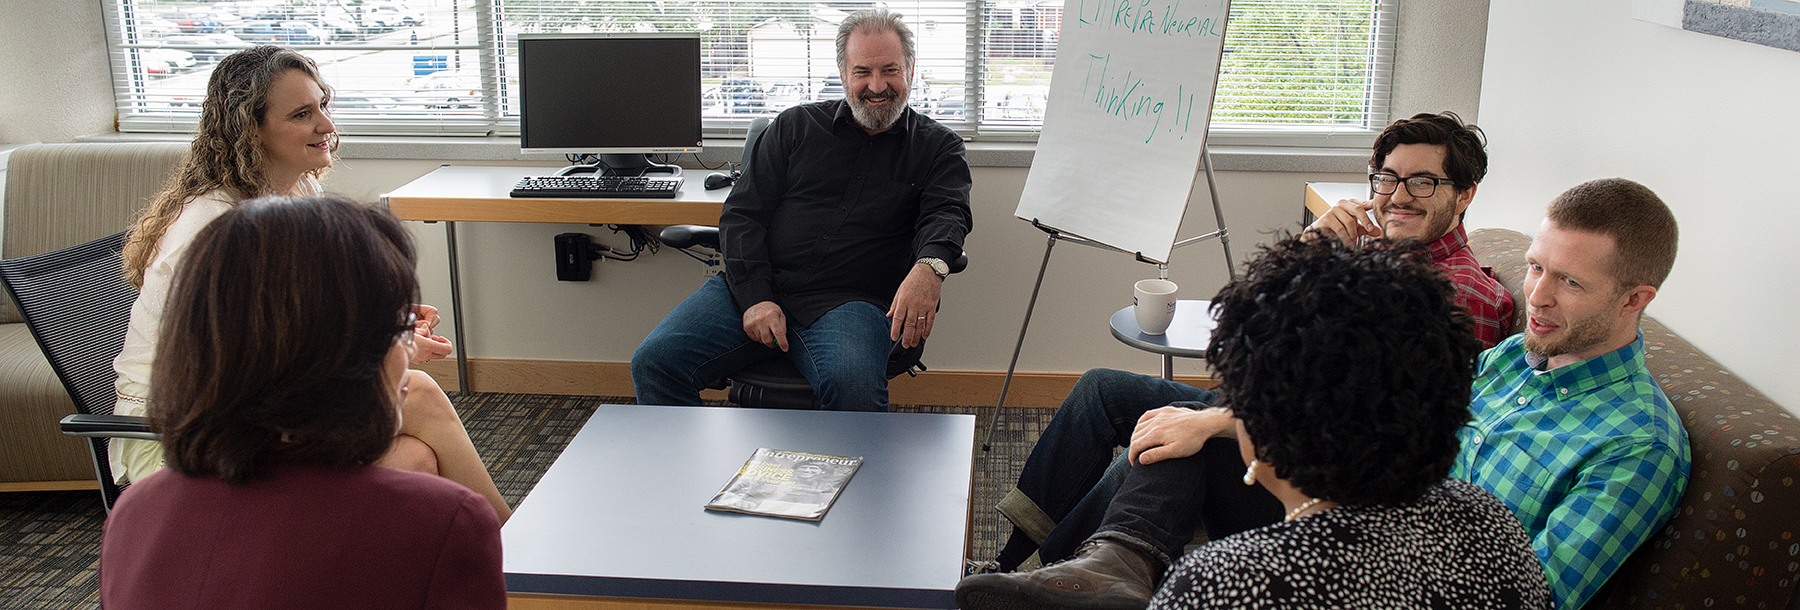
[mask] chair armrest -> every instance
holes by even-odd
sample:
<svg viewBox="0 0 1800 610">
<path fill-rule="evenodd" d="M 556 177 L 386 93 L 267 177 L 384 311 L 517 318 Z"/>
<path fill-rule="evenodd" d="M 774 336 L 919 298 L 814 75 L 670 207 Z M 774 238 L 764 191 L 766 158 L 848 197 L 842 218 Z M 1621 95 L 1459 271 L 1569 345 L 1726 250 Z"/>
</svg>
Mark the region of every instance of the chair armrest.
<svg viewBox="0 0 1800 610">
<path fill-rule="evenodd" d="M 968 266 L 968 255 L 965 251 L 960 253 L 954 260 L 948 262 L 948 266 L 951 274 L 961 273 Z"/>
<path fill-rule="evenodd" d="M 152 432 L 147 418 L 138 416 L 73 414 L 65 417 L 59 422 L 62 433 L 69 436 L 84 437 L 126 438 L 148 440 L 158 440 L 158 436 Z"/>
<path fill-rule="evenodd" d="M 717 227 L 698 225 L 674 225 L 666 227 L 660 232 L 659 239 L 667 245 L 678 248 L 685 248 L 696 245 L 700 245 L 716 249 L 719 247 L 719 231 Z"/>
</svg>

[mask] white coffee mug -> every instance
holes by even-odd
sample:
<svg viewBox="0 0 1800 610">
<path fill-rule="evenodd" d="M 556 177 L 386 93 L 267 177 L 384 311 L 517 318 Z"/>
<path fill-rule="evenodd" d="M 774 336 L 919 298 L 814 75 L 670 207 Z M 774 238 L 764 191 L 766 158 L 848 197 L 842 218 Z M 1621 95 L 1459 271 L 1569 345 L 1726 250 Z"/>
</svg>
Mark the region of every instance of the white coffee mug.
<svg viewBox="0 0 1800 610">
<path fill-rule="evenodd" d="M 1136 282 L 1134 289 L 1134 313 L 1141 332 L 1148 335 L 1163 335 L 1172 322 L 1176 309 L 1177 285 L 1169 280 L 1157 279 L 1147 279 Z"/>
</svg>

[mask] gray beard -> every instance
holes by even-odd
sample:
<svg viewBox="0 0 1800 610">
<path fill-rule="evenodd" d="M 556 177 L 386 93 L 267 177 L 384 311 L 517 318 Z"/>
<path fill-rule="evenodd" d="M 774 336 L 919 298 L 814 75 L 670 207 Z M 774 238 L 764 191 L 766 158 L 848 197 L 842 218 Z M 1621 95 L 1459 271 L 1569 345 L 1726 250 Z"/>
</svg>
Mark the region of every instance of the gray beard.
<svg viewBox="0 0 1800 610">
<path fill-rule="evenodd" d="M 853 117 L 859 125 L 868 130 L 879 132 L 885 131 L 893 126 L 907 107 L 904 103 L 890 105 L 887 109 L 876 109 L 870 107 L 857 98 L 847 98 L 852 111 Z"/>
</svg>

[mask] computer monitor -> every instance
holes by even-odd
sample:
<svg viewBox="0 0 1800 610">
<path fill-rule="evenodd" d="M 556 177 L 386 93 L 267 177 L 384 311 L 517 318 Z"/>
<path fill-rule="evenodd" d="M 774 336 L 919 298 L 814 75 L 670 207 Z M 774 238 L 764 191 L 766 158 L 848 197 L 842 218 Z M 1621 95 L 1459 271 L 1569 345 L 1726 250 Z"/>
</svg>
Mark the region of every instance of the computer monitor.
<svg viewBox="0 0 1800 610">
<path fill-rule="evenodd" d="M 581 34 L 520 34 L 518 39 L 521 151 L 529 153 L 598 154 L 601 162 L 595 166 L 574 166 L 563 169 L 563 174 L 596 171 L 611 175 L 640 175 L 647 172 L 679 173 L 679 167 L 652 163 L 646 153 L 684 153 L 701 151 L 701 128 L 700 35 L 696 33 L 589 33 Z"/>
</svg>

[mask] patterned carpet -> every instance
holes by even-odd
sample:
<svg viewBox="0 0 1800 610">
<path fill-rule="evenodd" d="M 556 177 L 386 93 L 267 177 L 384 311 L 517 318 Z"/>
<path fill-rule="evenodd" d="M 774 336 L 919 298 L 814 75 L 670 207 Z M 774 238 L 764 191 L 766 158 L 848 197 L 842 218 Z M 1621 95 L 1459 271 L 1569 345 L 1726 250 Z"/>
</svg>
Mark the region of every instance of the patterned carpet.
<svg viewBox="0 0 1800 610">
<path fill-rule="evenodd" d="M 103 515 L 97 491 L 0 493 L 0 608 L 62 609 L 98 607 L 96 574 Z M 479 393 L 451 395 L 476 446 L 481 452 L 504 497 L 516 507 L 600 404 L 633 402 L 630 397 L 601 397 Z M 992 508 L 1016 478 L 1031 447 L 1055 410 L 1010 407 L 1004 408 L 989 452 L 980 451 L 980 441 L 993 408 L 893 405 L 892 411 L 977 414 L 974 485 L 973 557 L 988 560 L 1010 529 Z"/>
</svg>

